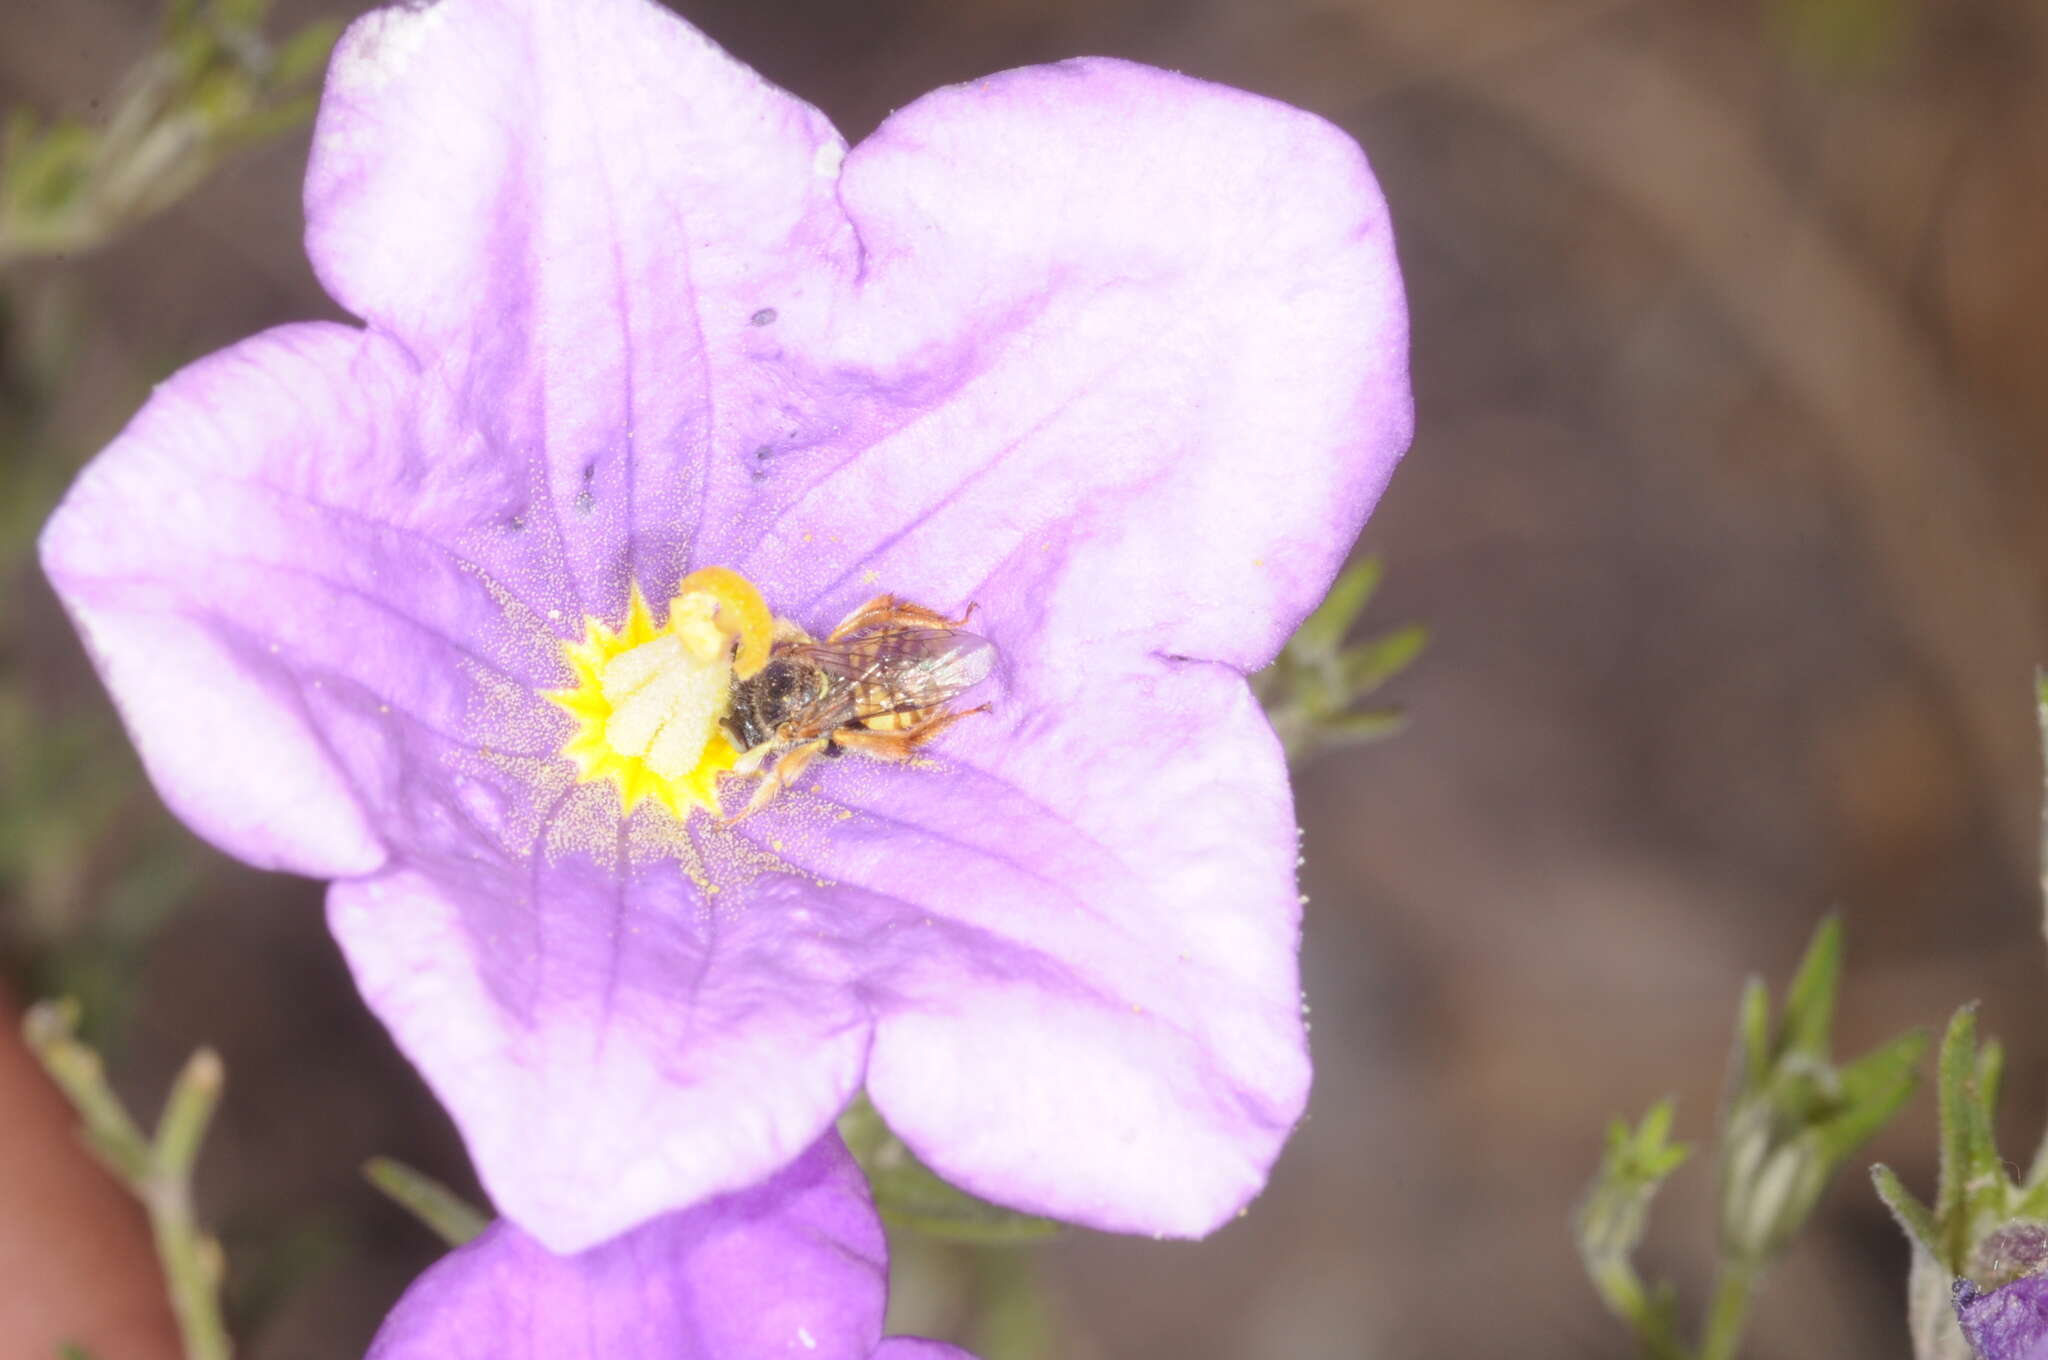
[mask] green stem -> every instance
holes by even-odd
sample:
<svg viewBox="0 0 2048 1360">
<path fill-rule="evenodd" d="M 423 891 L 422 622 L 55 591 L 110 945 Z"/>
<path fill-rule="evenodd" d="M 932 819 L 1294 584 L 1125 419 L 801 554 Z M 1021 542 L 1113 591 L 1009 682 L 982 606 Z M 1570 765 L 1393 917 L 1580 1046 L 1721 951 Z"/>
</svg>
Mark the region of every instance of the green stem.
<svg viewBox="0 0 2048 1360">
<path fill-rule="evenodd" d="M 153 1140 L 145 1139 L 106 1081 L 100 1057 L 74 1036 L 79 1012 L 74 1001 L 40 1003 L 29 1011 L 22 1028 L 29 1046 L 71 1102 L 83 1122 L 87 1143 L 145 1207 L 187 1360 L 232 1360 L 233 1346 L 218 1304 L 225 1260 L 218 1241 L 198 1227 L 191 1196 L 191 1174 L 225 1081 L 219 1057 L 209 1050 L 196 1052 L 176 1079 Z"/>
<path fill-rule="evenodd" d="M 410 1213 L 452 1247 L 459 1247 L 480 1235 L 489 1225 L 489 1218 L 439 1182 L 391 1158 L 374 1156 L 363 1166 L 364 1174 L 373 1186 Z"/>
<path fill-rule="evenodd" d="M 1029 1247 L 965 1247 L 972 1274 L 976 1319 L 973 1341 L 976 1353 L 992 1360 L 1040 1360 L 1060 1353 L 1055 1322 L 1049 1311 Z"/>
<path fill-rule="evenodd" d="M 1734 1360 L 1745 1328 L 1757 1272 L 1754 1264 L 1734 1259 L 1723 1260 L 1717 1277 L 1713 1299 L 1697 1360 Z"/>
<path fill-rule="evenodd" d="M 184 1345 L 185 1360 L 229 1360 L 234 1349 L 218 1304 L 225 1263 L 218 1241 L 198 1228 L 190 1191 L 192 1169 L 225 1080 L 221 1060 L 210 1050 L 200 1050 L 190 1059 L 174 1085 L 156 1135 L 151 1176 L 137 1190 L 149 1211 L 157 1250 L 166 1274 L 169 1294 Z"/>
<path fill-rule="evenodd" d="M 1596 1288 L 1610 1310 L 1630 1327 L 1646 1360 L 1693 1360 L 1673 1332 L 1668 1310 L 1660 1307 L 1645 1288 L 1633 1266 L 1625 1259 L 1610 1259 L 1592 1268 L 1591 1277 Z"/>
</svg>

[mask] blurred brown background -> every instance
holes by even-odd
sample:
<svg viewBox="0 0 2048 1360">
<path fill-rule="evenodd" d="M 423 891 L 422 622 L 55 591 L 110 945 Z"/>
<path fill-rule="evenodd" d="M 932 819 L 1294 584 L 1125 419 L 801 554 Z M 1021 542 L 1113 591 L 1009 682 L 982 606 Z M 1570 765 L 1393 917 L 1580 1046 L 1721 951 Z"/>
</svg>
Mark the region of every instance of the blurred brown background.
<svg viewBox="0 0 2048 1360">
<path fill-rule="evenodd" d="M 2023 1161 L 2041 1130 L 2048 1024 L 2036 867 L 2040 780 L 2028 680 L 2043 640 L 2048 388 L 2048 13 L 2014 0 L 697 0 L 683 10 L 745 61 L 830 112 L 852 138 L 932 85 L 1080 52 L 1122 55 L 1261 91 L 1327 115 L 1367 145 L 1392 203 L 1414 313 L 1418 441 L 1364 540 L 1389 566 L 1372 622 L 1427 621 L 1434 645 L 1396 688 L 1413 726 L 1393 743 L 1320 759 L 1299 774 L 1309 908 L 1305 962 L 1320 1077 L 1311 1114 L 1250 1217 L 1196 1247 L 1073 1235 L 1043 1257 L 1071 1356 L 1365 1360 L 1430 1356 L 1619 1357 L 1629 1352 L 1578 1272 L 1567 1223 L 1608 1119 L 1675 1092 L 1683 1137 L 1708 1132 L 1739 983 L 1752 970 L 1781 980 L 1821 912 L 1845 912 L 1851 949 L 1841 1045 L 1851 1052 L 1976 996 L 2012 1053 L 2003 1141 Z M 18 985 L 70 984 L 97 968 L 133 1004 L 108 1031 L 123 1088 L 152 1109 L 175 1062 L 202 1041 L 224 1051 L 231 1091 L 201 1179 L 206 1212 L 225 1229 L 257 1359 L 353 1357 L 434 1244 L 358 1179 L 361 1158 L 384 1151 L 460 1179 L 460 1155 L 443 1120 L 357 1001 L 318 915 L 318 887 L 184 852 L 146 795 L 95 808 L 71 858 L 22 856 L 0 879 L 0 950 Z M 38 447 L 82 461 L 171 367 L 276 321 L 332 313 L 299 253 L 303 133 L 233 162 L 170 213 L 99 256 L 22 272 L 16 338 L 70 316 L 76 337 Z M 1764 1291 L 1749 1356 L 1903 1357 L 1903 1246 L 1856 1166 Z M 82 113 L 150 42 L 150 0 L 12 0 L 0 14 L 0 105 Z M 93 720 L 102 701 L 39 578 L 20 560 L 0 564 L 26 639 L 0 660 L 35 724 Z M 1711 1196 L 1700 1164 L 1660 1204 L 1647 1257 L 1698 1305 L 1710 1262 Z M 1923 1191 L 1932 1183 L 1932 1103 L 1923 1094 L 1873 1151 Z M 0 798 L 43 796 L 19 770 L 0 774 Z M 354 7 L 289 3 L 279 24 Z M 945 1324 L 938 1302 L 909 1294 L 910 1317 Z M 139 871 L 162 902 L 121 898 Z"/>
</svg>

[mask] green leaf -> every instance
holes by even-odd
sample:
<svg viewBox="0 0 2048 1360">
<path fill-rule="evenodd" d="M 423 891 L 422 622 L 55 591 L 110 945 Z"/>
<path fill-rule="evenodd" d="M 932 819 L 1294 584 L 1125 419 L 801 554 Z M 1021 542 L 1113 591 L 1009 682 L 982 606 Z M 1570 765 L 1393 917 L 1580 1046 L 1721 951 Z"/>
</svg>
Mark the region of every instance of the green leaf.
<svg viewBox="0 0 2048 1360">
<path fill-rule="evenodd" d="M 1332 655 L 1338 650 L 1352 625 L 1376 592 L 1383 575 L 1383 563 L 1375 556 L 1367 556 L 1340 573 L 1322 602 L 1298 628 L 1290 642 L 1290 648 L 1303 655 Z"/>
<path fill-rule="evenodd" d="M 1762 979 L 1752 977 L 1746 982 L 1738 1008 L 1738 1051 L 1742 1068 L 1731 1083 L 1731 1095 L 1736 1097 L 1760 1085 L 1773 1065 L 1769 994 Z"/>
<path fill-rule="evenodd" d="M 439 1181 L 392 1158 L 376 1156 L 364 1164 L 363 1173 L 371 1185 L 407 1211 L 451 1246 L 460 1246 L 474 1239 L 489 1225 L 489 1217 Z"/>
<path fill-rule="evenodd" d="M 1782 1027 L 1783 1051 L 1807 1054 L 1825 1060 L 1842 970 L 1843 937 L 1840 919 L 1832 914 L 1822 920 L 1787 991 Z"/>
<path fill-rule="evenodd" d="M 876 1208 L 887 1223 L 940 1240 L 986 1246 L 1024 1244 L 1057 1235 L 1063 1224 L 987 1203 L 948 1183 L 923 1164 L 893 1132 L 863 1094 L 840 1117 L 839 1132 L 868 1177 Z"/>
<path fill-rule="evenodd" d="M 1324 720 L 1316 725 L 1313 734 L 1318 744 L 1325 746 L 1357 745 L 1385 739 L 1401 732 L 1407 725 L 1407 713 L 1396 709 L 1380 709 Z"/>
<path fill-rule="evenodd" d="M 341 26 L 335 21 L 316 21 L 302 28 L 284 43 L 277 52 L 270 76 L 272 89 L 288 89 L 304 81 L 317 77 L 325 67 Z"/>
<path fill-rule="evenodd" d="M 1607 1308 L 1631 1328 L 1645 1355 L 1655 1360 L 1688 1360 L 1688 1351 L 1678 1339 L 1678 1318 L 1675 1293 L 1665 1282 L 1646 1288 L 1631 1260 L 1646 1228 L 1650 1205 L 1664 1182 L 1689 1156 L 1690 1148 L 1668 1142 L 1676 1105 L 1669 1097 L 1652 1106 L 1637 1126 L 1618 1119 L 1608 1127 L 1603 1159 L 1576 1216 L 1575 1233 L 1584 1269 Z"/>
<path fill-rule="evenodd" d="M 2009 1209 L 2009 1217 L 2019 1219 L 2048 1219 L 2048 1185 L 2030 1180 L 2023 1192 L 2013 1199 Z"/>
<path fill-rule="evenodd" d="M 1871 1169 L 1874 1189 L 1901 1229 L 1919 1249 L 1938 1259 L 1941 1251 L 1939 1233 L 1933 1213 L 1906 1189 L 1896 1174 L 1885 1164 L 1874 1164 Z"/>
<path fill-rule="evenodd" d="M 1407 667 L 1425 648 L 1428 638 L 1427 627 L 1413 623 L 1344 651 L 1341 664 L 1343 684 L 1347 702 L 1370 693 Z"/>
<path fill-rule="evenodd" d="M 1667 1141 L 1675 1115 L 1675 1100 L 1667 1098 L 1654 1104 L 1637 1126 L 1617 1118 L 1608 1128 L 1603 1158 L 1577 1218 L 1581 1250 L 1590 1262 L 1626 1259 L 1638 1245 L 1646 1225 L 1649 1204 L 1663 1182 L 1687 1160 L 1692 1148 Z"/>
<path fill-rule="evenodd" d="M 1918 1086 L 1918 1064 L 1930 1044 L 1930 1035 L 1917 1029 L 1901 1035 L 1840 1070 L 1842 1110 L 1816 1127 L 1820 1148 L 1830 1173 L 1895 1116 Z"/>
<path fill-rule="evenodd" d="M 1936 1257 L 1952 1276 L 1962 1273 L 1969 1245 L 1964 1199 L 1974 1160 L 1974 1090 L 1976 1071 L 1976 1004 L 1962 1006 L 1953 1016 L 1943 1037 L 1937 1069 L 1938 1115 L 1940 1146 L 1935 1218 L 1943 1226 L 1942 1249 Z"/>
</svg>

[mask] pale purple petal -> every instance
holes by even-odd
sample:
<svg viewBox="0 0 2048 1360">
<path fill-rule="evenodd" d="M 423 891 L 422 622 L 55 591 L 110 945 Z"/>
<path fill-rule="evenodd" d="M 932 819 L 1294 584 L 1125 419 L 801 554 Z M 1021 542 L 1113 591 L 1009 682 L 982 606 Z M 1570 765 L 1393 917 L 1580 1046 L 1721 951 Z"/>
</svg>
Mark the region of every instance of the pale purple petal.
<svg viewBox="0 0 2048 1360">
<path fill-rule="evenodd" d="M 486 492 L 498 464 L 449 428 L 401 352 L 375 335 L 321 323 L 273 330 L 194 364 L 163 385 L 117 440 L 80 477 L 42 537 L 43 564 L 72 613 L 166 801 L 201 833 L 250 862 L 322 876 L 371 872 L 386 860 L 385 840 L 426 781 L 439 790 L 437 744 L 461 740 L 479 683 L 524 695 L 559 663 L 539 641 L 499 626 L 508 606 L 486 563 L 501 526 L 470 495 Z"/>
<path fill-rule="evenodd" d="M 1296 840 L 1280 751 L 1243 682 L 1220 667 L 1105 662 L 1062 722 L 1032 714 L 1028 697 L 979 730 L 963 728 L 945 752 L 950 778 L 854 766 L 825 787 L 859 813 L 821 854 L 837 900 L 872 894 L 911 904 L 930 922 L 930 946 L 888 974 L 866 1084 L 888 1123 L 942 1175 L 984 1196 L 1092 1227 L 1182 1235 L 1203 1235 L 1254 1197 L 1305 1103 L 1309 1080 L 1295 952 L 1299 912 L 1292 874 Z"/>
<path fill-rule="evenodd" d="M 537 851 L 526 870 L 452 864 L 336 884 L 329 892 L 329 920 L 366 997 L 462 1124 L 480 1176 L 501 1210 L 558 1250 L 580 1250 L 659 1213 L 761 1180 L 817 1138 L 858 1087 L 872 1028 L 855 975 L 866 920 L 812 909 L 802 881 L 777 877 L 730 909 L 704 907 L 689 880 L 673 872 L 602 872 L 579 856 L 551 868 Z"/>
<path fill-rule="evenodd" d="M 828 1138 L 764 1185 L 653 1220 L 633 1233 L 574 1256 L 555 1256 L 508 1221 L 499 1223 L 434 1266 L 409 1290 L 372 1343 L 368 1360 L 735 1360 L 784 1356 L 818 1360 L 862 1360 L 899 1352 L 878 1351 L 886 1293 L 886 1245 L 859 1170 L 836 1138 Z"/>
<path fill-rule="evenodd" d="M 1092 59 L 1014 71 L 934 92 L 897 113 L 847 157 L 839 191 L 865 248 L 850 321 L 803 341 L 844 376 L 836 400 L 857 411 L 893 398 L 899 407 L 851 460 L 811 447 L 777 448 L 767 468 L 793 497 L 753 552 L 727 552 L 741 567 L 790 583 L 797 613 L 833 618 L 877 589 L 1025 612 L 1068 648 L 1067 668 L 1084 648 L 1263 665 L 1325 589 L 1412 434 L 1405 311 L 1384 203 L 1356 143 L 1318 118 L 1256 96 L 1130 63 Z"/>
<path fill-rule="evenodd" d="M 1121 62 L 1086 61 L 1004 74 L 920 99 L 849 155 L 822 120 L 641 0 L 446 0 L 361 19 L 340 44 L 308 180 L 309 248 L 323 280 L 372 329 L 306 328 L 252 341 L 174 378 L 75 491 L 44 541 L 50 572 L 84 626 L 166 796 L 205 833 L 254 861 L 338 876 L 330 916 L 367 996 L 452 1110 L 495 1197 L 535 1237 L 574 1248 L 770 1173 L 810 1144 L 861 1080 L 921 1156 L 987 1197 L 1105 1227 L 1197 1235 L 1254 1195 L 1305 1099 L 1308 1071 L 1297 984 L 1293 817 L 1279 752 L 1244 683 L 1320 595 L 1409 437 L 1404 318 L 1384 206 L 1355 144 L 1323 122 L 1265 100 Z M 665 840 L 603 818 L 603 787 L 572 788 L 554 753 L 566 728 L 534 691 L 564 681 L 557 642 L 707 562 L 741 567 L 780 611 L 817 631 L 883 589 L 975 615 L 1002 658 L 976 715 L 933 748 L 937 769 L 838 761 L 734 835 L 700 823 Z"/>
<path fill-rule="evenodd" d="M 309 256 L 334 298 L 420 355 L 479 436 L 525 475 L 501 514 L 524 516 L 535 537 L 532 566 L 565 576 L 585 609 L 616 614 L 632 574 L 647 582 L 679 577 L 708 504 L 759 525 L 746 458 L 768 426 L 820 425 L 841 415 L 804 389 L 804 377 L 777 357 L 787 325 L 827 309 L 858 265 L 858 244 L 833 195 L 844 143 L 820 113 L 774 88 L 647 0 L 448 0 L 371 12 L 340 40 L 320 113 L 306 191 Z M 788 322 L 756 324 L 768 306 Z"/>
<path fill-rule="evenodd" d="M 1969 1280 L 1957 1280 L 1954 1301 L 1960 1327 L 1980 1360 L 2048 1360 L 2048 1276 L 2025 1276 L 1994 1290 L 1982 1290 Z"/>
</svg>

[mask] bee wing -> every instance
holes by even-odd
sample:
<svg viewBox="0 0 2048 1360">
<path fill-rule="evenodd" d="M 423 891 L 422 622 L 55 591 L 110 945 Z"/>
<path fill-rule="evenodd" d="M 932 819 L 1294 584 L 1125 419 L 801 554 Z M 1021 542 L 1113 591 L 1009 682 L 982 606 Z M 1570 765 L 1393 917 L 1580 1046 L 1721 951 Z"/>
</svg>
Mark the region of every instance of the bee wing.
<svg viewBox="0 0 2048 1360">
<path fill-rule="evenodd" d="M 855 718 L 868 718 L 896 712 L 909 712 L 942 704 L 986 678 L 995 663 L 995 648 L 985 638 L 959 630 L 940 628 L 910 628 L 881 631 L 832 642 L 801 643 L 795 649 L 833 680 L 831 692 L 847 694 Z"/>
</svg>

